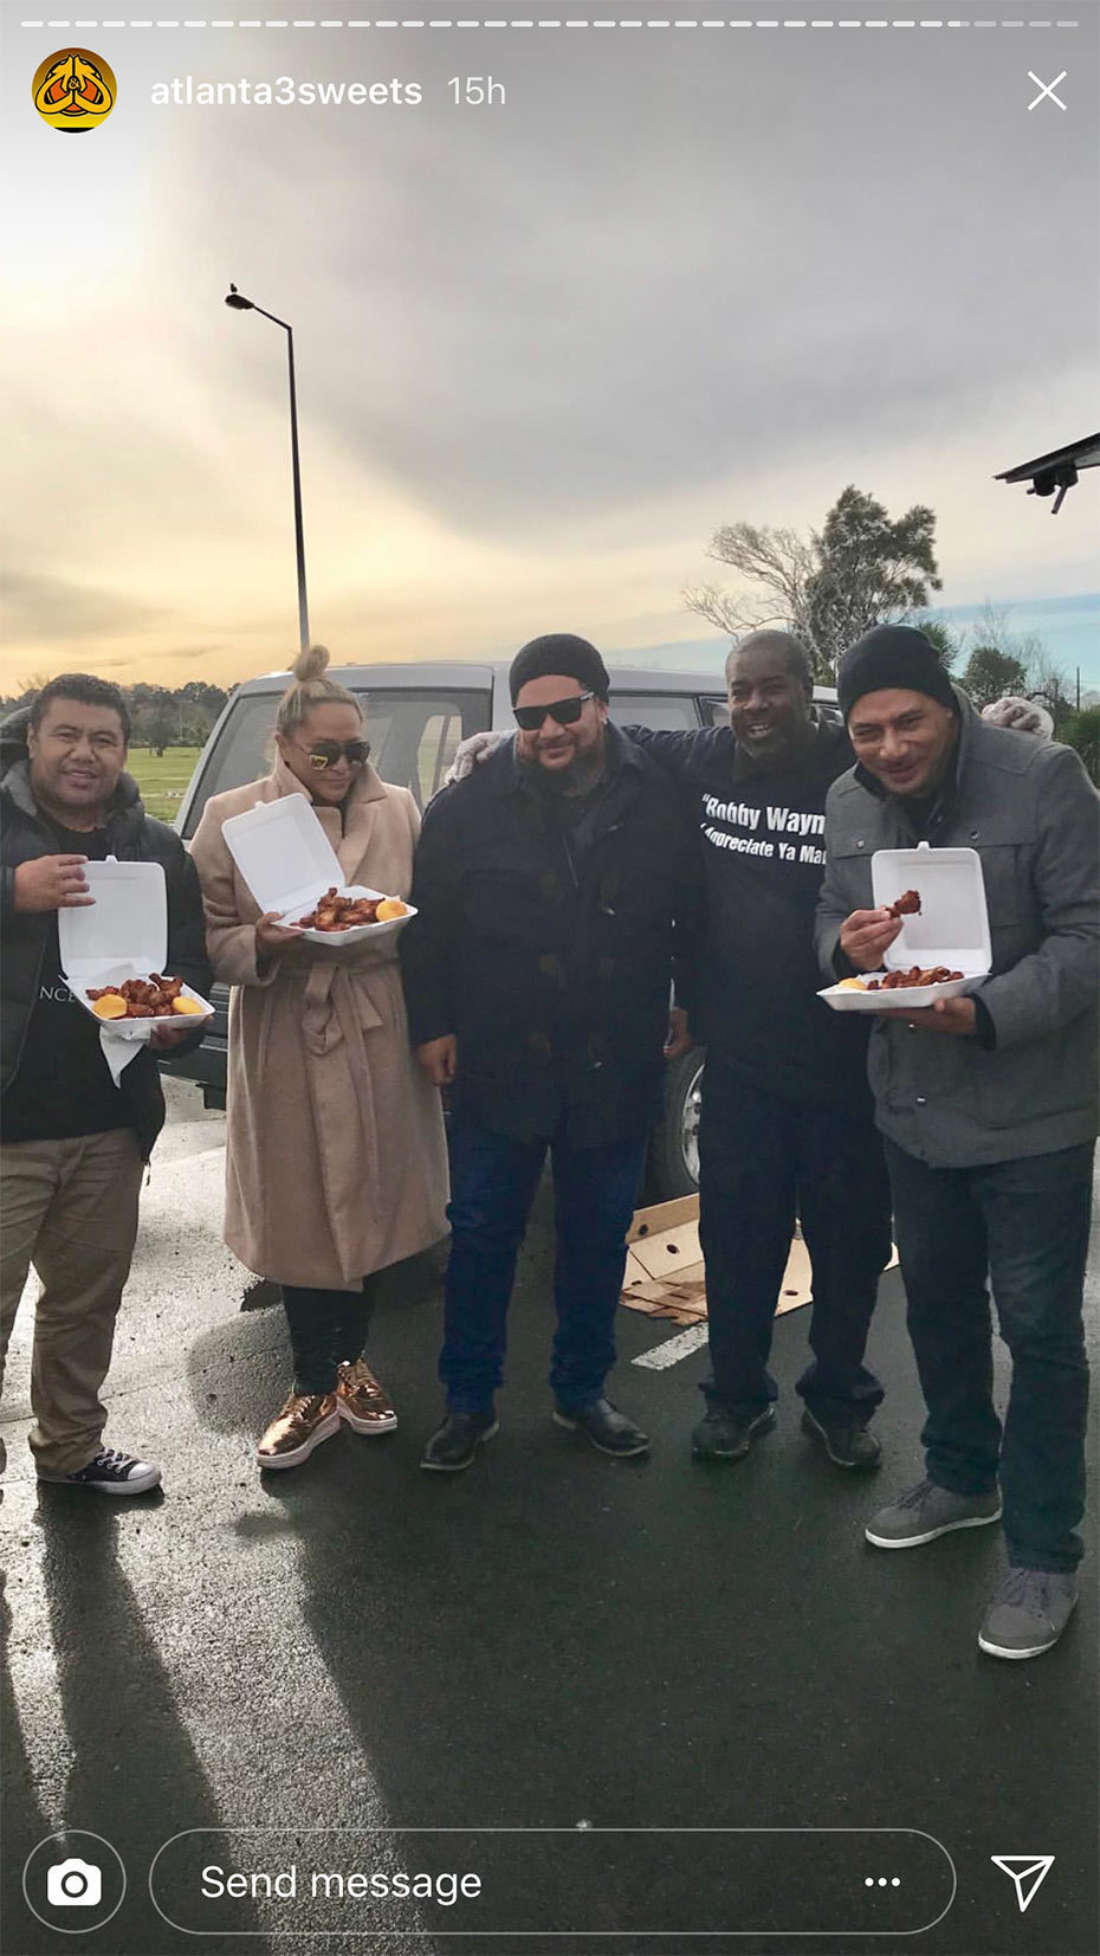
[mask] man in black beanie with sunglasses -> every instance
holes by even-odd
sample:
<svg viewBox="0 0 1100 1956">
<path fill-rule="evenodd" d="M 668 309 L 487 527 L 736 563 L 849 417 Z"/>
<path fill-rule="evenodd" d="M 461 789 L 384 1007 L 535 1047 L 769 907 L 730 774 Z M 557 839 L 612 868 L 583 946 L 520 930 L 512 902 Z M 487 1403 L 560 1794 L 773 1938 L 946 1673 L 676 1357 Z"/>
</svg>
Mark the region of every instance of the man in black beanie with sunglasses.
<svg viewBox="0 0 1100 1956">
<path fill-rule="evenodd" d="M 825 979 L 878 968 L 902 924 L 873 902 L 871 862 L 876 850 L 966 848 L 980 858 L 991 938 L 992 972 L 977 991 L 913 1011 L 904 1005 L 874 1016 L 868 1067 L 887 1158 L 910 1329 L 928 1413 L 923 1432 L 927 1475 L 869 1521 L 866 1539 L 881 1549 L 916 1548 L 952 1531 L 995 1525 L 1003 1513 L 1008 1566 L 978 1632 L 980 1649 L 1001 1659 L 1030 1659 L 1058 1641 L 1076 1603 L 1085 1484 L 1085 1420 L 1089 1379 L 1081 1317 L 1097 1119 L 1097 995 L 1100 982 L 1100 821 L 1096 794 L 1073 750 L 989 725 L 951 684 L 922 633 L 896 625 L 870 631 L 844 656 L 837 685 L 857 763 L 832 786 L 826 806 L 826 873 L 818 909 L 817 944 Z M 989 1284 L 1013 1367 L 1004 1428 L 994 1407 Z"/>
<path fill-rule="evenodd" d="M 690 976 L 695 850 L 674 787 L 648 757 L 608 721 L 609 674 L 595 646 L 573 634 L 548 634 L 528 642 L 512 661 L 510 688 L 518 732 L 468 778 L 444 790 L 426 811 L 410 899 L 419 912 L 401 936 L 401 958 L 412 1041 L 432 1081 L 451 1090 L 452 1240 L 440 1374 L 447 1392 L 447 1417 L 428 1443 L 421 1465 L 435 1471 L 461 1471 L 497 1429 L 493 1398 L 502 1381 L 507 1312 L 518 1252 L 548 1148 L 553 1165 L 557 1242 L 554 1286 L 557 1324 L 550 1375 L 554 1419 L 615 1458 L 645 1453 L 648 1437 L 604 1397 L 604 1380 L 616 1360 L 613 1327 L 625 1262 L 625 1240 L 642 1178 L 649 1129 L 659 1106 L 663 1062 L 687 1049 L 686 1013 L 668 1005 L 674 971 L 679 997 Z"/>
</svg>

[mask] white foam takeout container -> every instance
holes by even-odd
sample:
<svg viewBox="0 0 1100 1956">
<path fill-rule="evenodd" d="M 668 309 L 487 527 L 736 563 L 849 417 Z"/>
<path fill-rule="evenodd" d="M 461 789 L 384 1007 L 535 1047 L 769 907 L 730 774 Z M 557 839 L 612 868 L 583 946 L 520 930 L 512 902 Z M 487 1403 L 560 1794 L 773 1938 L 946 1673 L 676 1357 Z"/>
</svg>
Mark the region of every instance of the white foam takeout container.
<svg viewBox="0 0 1100 1956">
<path fill-rule="evenodd" d="M 344 882 L 341 866 L 307 798 L 292 793 L 228 819 L 222 828 L 226 842 L 262 914 L 275 913 L 283 926 L 296 929 L 298 918 L 312 910 L 330 887 L 342 896 L 378 898 L 394 894 Z M 368 939 L 380 941 L 399 932 L 416 912 L 409 906 L 404 916 L 339 932 L 328 932 L 309 927 L 300 932 L 305 939 L 333 950 Z"/>
<path fill-rule="evenodd" d="M 181 992 L 203 1005 L 203 1016 L 174 1014 L 130 1020 L 101 1020 L 94 1012 L 86 991 L 137 978 L 146 980 L 155 973 L 165 978 L 178 975 L 164 968 L 168 952 L 167 896 L 164 870 L 159 863 L 118 861 L 112 857 L 104 861 L 89 861 L 84 871 L 94 905 L 64 908 L 57 913 L 61 970 L 73 996 L 102 1028 L 125 1040 L 144 1043 L 156 1028 L 195 1028 L 212 1015 L 215 1007 L 185 983 Z"/>
<path fill-rule="evenodd" d="M 921 895 L 921 913 L 902 917 L 902 928 L 885 954 L 884 970 L 859 975 L 866 981 L 883 978 L 887 971 L 940 965 L 964 973 L 960 979 L 923 986 L 873 992 L 834 985 L 817 994 L 836 1012 L 906 1012 L 977 990 L 991 972 L 991 941 L 980 855 L 969 848 L 934 849 L 924 842 L 913 849 L 875 851 L 871 860 L 874 907 L 888 906 L 910 888 Z"/>
</svg>

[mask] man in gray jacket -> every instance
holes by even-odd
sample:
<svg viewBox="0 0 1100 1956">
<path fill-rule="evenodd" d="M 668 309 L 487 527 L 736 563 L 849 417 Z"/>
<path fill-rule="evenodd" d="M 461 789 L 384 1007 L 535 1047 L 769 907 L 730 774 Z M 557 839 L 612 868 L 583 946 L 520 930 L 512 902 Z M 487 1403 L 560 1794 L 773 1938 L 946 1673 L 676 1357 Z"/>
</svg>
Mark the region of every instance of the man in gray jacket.
<svg viewBox="0 0 1100 1956">
<path fill-rule="evenodd" d="M 1003 1512 L 1009 1568 L 983 1620 L 978 1643 L 988 1654 L 1020 1660 L 1054 1645 L 1076 1604 L 1088 1378 L 1081 1318 L 1097 1111 L 1097 990 L 1100 973 L 1100 830 L 1097 797 L 1073 751 L 986 724 L 950 682 L 927 639 L 909 627 L 886 626 L 867 633 L 841 662 L 837 689 L 857 762 L 830 790 L 826 812 L 827 867 L 818 911 L 817 950 L 829 978 L 877 969 L 902 925 L 873 904 L 870 861 L 876 849 L 964 846 L 981 857 L 992 942 L 992 974 L 975 994 L 875 1016 L 868 1069 L 887 1152 L 909 1324 L 928 1412 L 923 1433 L 927 1478 L 873 1518 L 866 1539 L 882 1548 L 915 1547 L 953 1530 L 995 1523 Z M 1012 1384 L 1003 1432 L 992 1401 L 992 1341 L 987 1280 L 992 1284 L 1003 1339 L 1012 1354 Z"/>
</svg>

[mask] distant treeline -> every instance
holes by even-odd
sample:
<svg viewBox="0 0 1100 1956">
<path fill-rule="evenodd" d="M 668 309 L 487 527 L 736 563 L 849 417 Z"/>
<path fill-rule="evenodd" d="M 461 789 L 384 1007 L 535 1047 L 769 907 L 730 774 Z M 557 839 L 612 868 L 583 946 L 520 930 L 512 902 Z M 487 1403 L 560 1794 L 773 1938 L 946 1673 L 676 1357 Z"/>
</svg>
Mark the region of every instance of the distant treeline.
<svg viewBox="0 0 1100 1956">
<path fill-rule="evenodd" d="M 132 722 L 132 744 L 149 747 L 160 753 L 168 746 L 196 746 L 204 743 L 234 687 L 225 689 L 200 681 L 192 681 L 174 690 L 143 683 L 120 687 L 129 708 Z M 19 696 L 0 699 L 0 713 L 6 714 L 30 703 L 46 679 L 34 679 Z"/>
<path fill-rule="evenodd" d="M 985 645 L 974 652 L 961 682 L 979 706 L 1007 692 L 1032 692 L 1045 700 L 1055 718 L 1056 738 L 1076 748 L 1092 780 L 1100 786 L 1100 707 L 1095 694 L 1087 695 L 1081 709 L 1074 712 L 1062 687 L 1062 675 L 1055 673 L 1052 687 L 1044 684 L 1019 661 Z M 150 747 L 159 754 L 171 746 L 202 746 L 236 685 L 223 689 L 198 680 L 173 690 L 143 683 L 121 687 L 132 717 L 132 745 Z M 30 703 L 49 675 L 37 677 L 18 696 L 0 697 L 0 717 Z"/>
</svg>

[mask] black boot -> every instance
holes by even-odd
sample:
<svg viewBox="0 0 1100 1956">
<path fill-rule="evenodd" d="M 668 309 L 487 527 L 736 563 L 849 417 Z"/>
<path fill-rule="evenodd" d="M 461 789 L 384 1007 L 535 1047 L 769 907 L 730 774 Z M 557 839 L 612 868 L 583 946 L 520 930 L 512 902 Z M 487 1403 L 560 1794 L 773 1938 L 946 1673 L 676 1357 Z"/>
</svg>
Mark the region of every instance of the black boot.
<svg viewBox="0 0 1100 1956">
<path fill-rule="evenodd" d="M 594 1447 L 606 1454 L 618 1457 L 631 1457 L 647 1452 L 650 1445 L 649 1437 L 635 1424 L 620 1412 L 605 1398 L 600 1398 L 592 1406 L 573 1411 L 555 1403 L 553 1420 L 561 1426 L 583 1432 Z"/>
<path fill-rule="evenodd" d="M 493 1412 L 483 1413 L 448 1413 L 443 1423 L 428 1441 L 420 1462 L 422 1468 L 433 1471 L 452 1472 L 467 1468 L 473 1462 L 478 1446 L 498 1433 L 498 1423 Z"/>
</svg>

